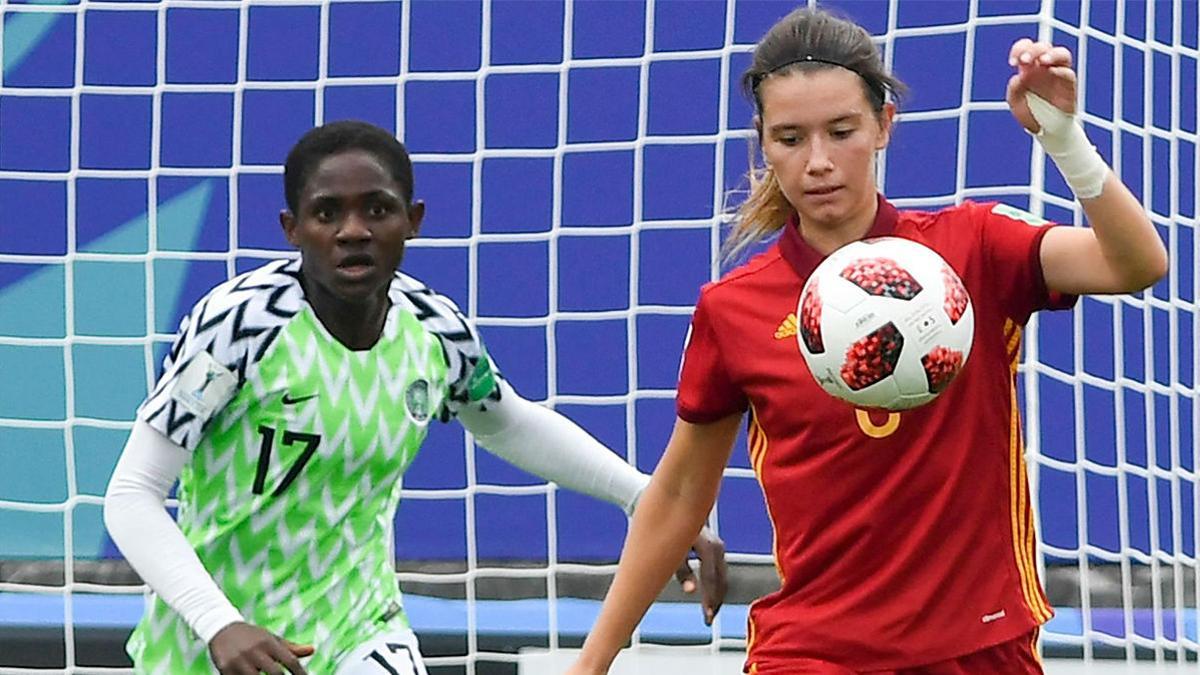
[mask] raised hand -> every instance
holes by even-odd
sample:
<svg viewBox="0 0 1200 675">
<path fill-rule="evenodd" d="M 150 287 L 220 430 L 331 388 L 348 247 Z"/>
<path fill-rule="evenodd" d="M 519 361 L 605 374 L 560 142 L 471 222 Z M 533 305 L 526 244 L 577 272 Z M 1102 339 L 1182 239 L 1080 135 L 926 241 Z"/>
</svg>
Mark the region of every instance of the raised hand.
<svg viewBox="0 0 1200 675">
<path fill-rule="evenodd" d="M 1030 91 L 1065 113 L 1074 114 L 1076 110 L 1077 90 L 1076 76 L 1072 66 L 1072 55 L 1068 49 L 1045 42 L 1037 42 L 1023 37 L 1010 47 L 1009 64 L 1018 70 L 1008 81 L 1006 98 L 1014 117 L 1030 132 L 1037 133 L 1041 127 L 1029 108 L 1025 94 Z"/>
</svg>

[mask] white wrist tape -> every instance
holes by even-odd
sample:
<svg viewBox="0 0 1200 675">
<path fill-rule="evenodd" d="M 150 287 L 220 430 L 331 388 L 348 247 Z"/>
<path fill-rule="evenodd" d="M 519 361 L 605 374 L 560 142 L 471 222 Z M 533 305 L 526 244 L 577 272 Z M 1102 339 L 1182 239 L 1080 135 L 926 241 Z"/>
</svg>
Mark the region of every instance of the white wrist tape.
<svg viewBox="0 0 1200 675">
<path fill-rule="evenodd" d="M 1108 165 L 1088 139 L 1081 125 L 1077 123 L 1075 115 L 1065 113 L 1032 92 L 1026 92 L 1026 98 L 1030 111 L 1040 126 L 1039 132 L 1033 135 L 1052 159 L 1077 198 L 1083 199 L 1096 197 L 1100 195 L 1109 170 Z"/>
</svg>

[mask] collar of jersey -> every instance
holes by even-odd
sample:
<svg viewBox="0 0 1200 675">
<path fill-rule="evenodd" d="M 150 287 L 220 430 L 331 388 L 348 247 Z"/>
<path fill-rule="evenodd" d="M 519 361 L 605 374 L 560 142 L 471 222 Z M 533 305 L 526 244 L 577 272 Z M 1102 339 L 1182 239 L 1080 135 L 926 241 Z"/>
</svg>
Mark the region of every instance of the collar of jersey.
<svg viewBox="0 0 1200 675">
<path fill-rule="evenodd" d="M 806 279 L 827 256 L 817 251 L 804 240 L 799 231 L 797 215 L 793 214 L 789 219 L 780 237 L 778 246 L 782 257 L 788 262 L 802 279 Z M 879 193 L 877 213 L 871 228 L 864 239 L 891 235 L 894 231 L 898 220 L 898 210 Z"/>
</svg>

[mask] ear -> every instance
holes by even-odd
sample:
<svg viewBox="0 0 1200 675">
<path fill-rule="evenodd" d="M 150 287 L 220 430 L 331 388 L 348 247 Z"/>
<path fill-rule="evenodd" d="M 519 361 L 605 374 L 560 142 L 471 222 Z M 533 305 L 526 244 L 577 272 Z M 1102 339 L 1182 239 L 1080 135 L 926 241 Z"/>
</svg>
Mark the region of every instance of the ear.
<svg viewBox="0 0 1200 675">
<path fill-rule="evenodd" d="M 300 248 L 299 242 L 296 233 L 297 221 L 294 215 L 290 210 L 284 209 L 279 213 L 279 220 L 287 240 L 294 248 Z"/>
<path fill-rule="evenodd" d="M 882 111 L 875 117 L 880 125 L 880 133 L 876 143 L 876 150 L 883 150 L 889 143 L 894 125 L 894 121 L 896 110 L 895 104 L 890 102 L 884 104 Z"/>
<path fill-rule="evenodd" d="M 412 239 L 417 237 L 425 212 L 425 205 L 423 201 L 417 200 L 412 203 L 408 208 L 407 214 L 410 227 L 407 239 Z"/>
</svg>

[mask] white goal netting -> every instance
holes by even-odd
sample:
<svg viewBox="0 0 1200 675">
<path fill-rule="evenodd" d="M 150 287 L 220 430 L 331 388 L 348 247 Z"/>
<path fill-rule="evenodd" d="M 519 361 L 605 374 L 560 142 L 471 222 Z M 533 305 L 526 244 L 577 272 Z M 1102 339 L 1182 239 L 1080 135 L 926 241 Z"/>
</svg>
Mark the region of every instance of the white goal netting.
<svg viewBox="0 0 1200 675">
<path fill-rule="evenodd" d="M 479 323 L 498 362 L 521 392 L 565 411 L 644 471 L 653 468 L 669 430 L 679 350 L 699 285 L 719 274 L 720 214 L 746 169 L 751 110 L 736 87 L 755 40 L 795 4 L 744 0 L 684 2 L 251 2 L 183 0 L 131 1 L 0 2 L 0 637 L 0 672 L 104 671 L 97 635 L 112 642 L 138 618 L 141 589 L 90 571 L 120 564 L 100 519 L 101 495 L 125 436 L 182 313 L 208 287 L 267 258 L 288 254 L 274 220 L 282 201 L 281 161 L 293 141 L 315 123 L 354 116 L 397 131 L 413 153 L 418 194 L 430 213 L 404 267 L 454 299 Z M 1197 651 L 1198 446 L 1196 245 L 1198 7 L 1194 0 L 1143 2 L 1032 0 L 822 2 L 849 14 L 876 35 L 889 65 L 911 87 L 893 143 L 881 161 L 882 190 L 901 207 L 935 207 L 964 199 L 1001 200 L 1061 222 L 1083 222 L 1069 191 L 1006 111 L 1007 47 L 1022 35 L 1052 39 L 1075 52 L 1087 132 L 1149 211 L 1171 251 L 1170 277 L 1142 295 L 1083 299 L 1074 312 L 1038 317 L 1027 331 L 1021 383 L 1044 574 L 1057 615 L 1043 634 L 1046 648 L 1080 656 L 1179 659 Z M 402 583 L 455 597 L 410 596 L 417 631 L 455 636 L 430 662 L 482 671 L 487 663 L 514 663 L 513 646 L 577 644 L 595 613 L 595 602 L 562 597 L 561 574 L 607 575 L 619 549 L 625 521 L 614 509 L 554 490 L 477 453 L 456 430 L 435 433 L 409 476 L 396 534 Z M 770 565 L 771 535 L 753 473 L 740 449 L 728 471 L 714 520 L 736 563 Z M 694 609 L 657 608 L 641 629 L 643 638 L 737 649 L 745 643 L 744 604 L 735 601 L 709 630 Z M 534 584 L 537 597 L 516 606 L 479 589 L 493 581 Z M 26 638 L 52 646 L 38 658 L 10 650 Z"/>
</svg>

